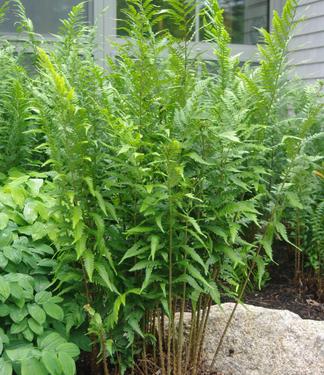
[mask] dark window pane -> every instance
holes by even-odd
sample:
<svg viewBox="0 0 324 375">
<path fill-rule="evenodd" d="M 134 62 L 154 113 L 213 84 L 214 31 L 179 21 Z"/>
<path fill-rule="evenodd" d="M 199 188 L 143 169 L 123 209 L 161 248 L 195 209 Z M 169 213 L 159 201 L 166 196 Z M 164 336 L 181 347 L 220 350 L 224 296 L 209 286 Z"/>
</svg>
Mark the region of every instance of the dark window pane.
<svg viewBox="0 0 324 375">
<path fill-rule="evenodd" d="M 41 34 L 56 33 L 60 25 L 60 19 L 65 19 L 73 6 L 81 2 L 81 0 L 22 0 L 22 2 L 25 7 L 27 16 L 32 20 L 36 32 Z M 16 32 L 15 22 L 17 21 L 13 9 L 14 5 L 12 5 L 6 16 L 6 21 L 0 25 L 0 32 Z M 4 0 L 0 0 L 0 4 L 4 4 Z"/>
<path fill-rule="evenodd" d="M 180 30 L 171 20 L 166 17 L 163 17 L 153 29 L 155 31 L 159 31 L 163 30 L 168 29 L 174 37 L 183 39 L 188 32 L 189 31 L 189 39 L 192 35 L 194 30 L 184 30 Z M 117 0 L 117 35 L 121 36 L 125 36 L 126 32 L 122 28 L 124 25 L 122 21 L 125 17 L 123 10 L 127 9 L 127 0 Z M 166 9 L 167 5 L 164 0 L 153 0 L 153 4 L 162 9 Z M 194 11 L 188 16 L 188 20 L 195 18 L 194 17 Z M 190 23 L 188 21 L 188 26 Z"/>
<path fill-rule="evenodd" d="M 257 29 L 261 27 L 268 28 L 268 0 L 220 0 L 220 5 L 224 10 L 224 22 L 232 38 L 232 43 L 245 44 L 257 44 L 259 37 L 259 33 Z"/>
<path fill-rule="evenodd" d="M 258 42 L 259 34 L 256 29 L 261 27 L 268 28 L 268 4 L 269 0 L 219 0 L 219 4 L 224 10 L 224 22 L 232 38 L 232 43 L 245 44 L 254 44 Z M 181 31 L 176 29 L 170 22 L 162 21 L 158 29 L 168 28 L 174 36 L 181 37 Z M 117 18 L 122 19 L 125 17 L 122 11 L 126 6 L 126 0 L 117 0 Z M 161 0 L 155 0 L 154 4 L 161 6 L 166 3 Z M 118 35 L 122 36 L 126 34 L 122 30 L 118 30 Z M 204 1 L 200 0 L 200 4 L 203 8 Z M 118 21 L 118 27 L 122 25 L 122 21 Z M 203 39 L 203 31 L 200 34 L 201 39 Z"/>
</svg>

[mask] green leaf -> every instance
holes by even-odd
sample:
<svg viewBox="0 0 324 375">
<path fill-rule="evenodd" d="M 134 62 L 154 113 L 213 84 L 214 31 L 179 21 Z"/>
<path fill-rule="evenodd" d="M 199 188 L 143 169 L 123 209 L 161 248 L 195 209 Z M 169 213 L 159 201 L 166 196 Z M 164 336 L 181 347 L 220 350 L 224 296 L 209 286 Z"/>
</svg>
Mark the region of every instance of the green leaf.
<svg viewBox="0 0 324 375">
<path fill-rule="evenodd" d="M 62 308 L 58 305 L 54 303 L 50 302 L 48 302 L 43 304 L 43 309 L 45 310 L 46 314 L 53 318 L 54 319 L 61 321 L 63 321 L 64 317 L 64 312 Z"/>
<path fill-rule="evenodd" d="M 5 257 L 4 257 L 3 253 L 0 253 L 0 268 L 5 269 L 8 264 L 8 259 Z"/>
<path fill-rule="evenodd" d="M 258 284 L 259 289 L 261 290 L 261 288 L 263 277 L 265 273 L 265 263 L 261 256 L 257 256 L 259 257 L 256 257 L 257 270 Z"/>
<path fill-rule="evenodd" d="M 111 327 L 112 329 L 117 322 L 119 317 L 119 311 L 121 306 L 124 305 L 125 307 L 126 299 L 126 295 L 124 294 L 122 294 L 118 296 L 114 303 L 113 310 L 111 316 Z"/>
<path fill-rule="evenodd" d="M 142 247 L 141 248 L 142 244 L 141 242 L 137 242 L 129 249 L 127 251 L 121 260 L 119 264 L 121 264 L 125 260 L 129 258 L 135 257 L 141 254 L 146 251 L 148 247 Z"/>
<path fill-rule="evenodd" d="M 300 201 L 298 195 L 294 192 L 286 192 L 286 196 L 290 207 L 294 208 L 303 209 L 303 206 Z"/>
<path fill-rule="evenodd" d="M 126 232 L 127 236 L 150 232 L 154 230 L 154 227 L 140 226 L 138 226 L 130 229 Z"/>
<path fill-rule="evenodd" d="M 196 250 L 186 245 L 184 245 L 183 248 L 188 255 L 195 261 L 201 265 L 204 269 L 206 274 L 207 274 L 208 268 L 200 256 L 196 251 Z"/>
<path fill-rule="evenodd" d="M 194 266 L 189 263 L 187 265 L 187 269 L 190 274 L 197 280 L 201 282 L 210 289 L 211 287 L 205 279 L 201 274 Z"/>
<path fill-rule="evenodd" d="M 172 282 L 177 283 L 186 283 L 190 285 L 193 289 L 198 290 L 201 292 L 203 291 L 202 289 L 194 278 L 187 274 L 183 274 L 181 275 Z"/>
<path fill-rule="evenodd" d="M 24 188 L 17 186 L 11 186 L 11 195 L 14 202 L 21 208 L 23 208 L 25 199 L 25 196 L 26 192 Z"/>
<path fill-rule="evenodd" d="M 10 328 L 10 332 L 13 336 L 14 335 L 18 334 L 22 332 L 26 329 L 27 329 L 27 319 L 20 321 L 22 322 L 12 324 Z"/>
<path fill-rule="evenodd" d="M 42 337 L 39 341 L 39 347 L 42 349 L 51 351 L 52 350 L 56 350 L 57 347 L 61 344 L 65 343 L 66 341 L 63 337 L 56 332 L 51 332 L 53 333 L 47 334 L 48 335 Z"/>
<path fill-rule="evenodd" d="M 85 226 L 83 222 L 84 221 L 80 221 L 76 226 L 73 232 L 74 239 L 74 243 L 81 239 L 84 233 Z"/>
<path fill-rule="evenodd" d="M 3 302 L 5 302 L 10 295 L 10 285 L 1 275 L 0 278 L 0 300 Z"/>
<path fill-rule="evenodd" d="M 29 179 L 29 181 L 27 183 L 28 187 L 29 186 L 32 196 L 37 197 L 39 194 L 40 190 L 43 185 L 44 181 L 43 179 L 33 178 L 35 179 Z"/>
<path fill-rule="evenodd" d="M 155 218 L 156 223 L 160 229 L 162 233 L 163 231 L 163 233 L 165 232 L 162 225 L 162 218 L 163 214 L 161 214 L 156 217 Z"/>
<path fill-rule="evenodd" d="M 208 289 L 208 290 L 213 301 L 218 305 L 222 304 L 221 303 L 221 298 L 219 290 L 215 282 L 211 281 L 210 284 L 211 284 L 211 288 Z"/>
<path fill-rule="evenodd" d="M 228 246 L 224 245 L 221 246 L 221 247 L 225 254 L 233 263 L 234 268 L 236 268 L 238 264 L 244 265 L 244 263 L 241 258 L 240 254 L 238 253 L 232 248 Z M 219 246 L 218 248 L 220 248 Z"/>
<path fill-rule="evenodd" d="M 73 207 L 72 224 L 73 229 L 75 229 L 77 224 L 82 220 L 82 211 L 80 207 L 78 205 L 77 207 Z"/>
<path fill-rule="evenodd" d="M 52 297 L 52 293 L 47 291 L 41 291 L 37 293 L 36 292 L 35 298 L 35 302 L 38 304 L 43 304 L 47 302 Z"/>
<path fill-rule="evenodd" d="M 272 260 L 272 246 L 274 231 L 273 224 L 268 224 L 266 231 L 261 241 L 260 241 L 266 253 L 271 260 Z"/>
<path fill-rule="evenodd" d="M 85 253 L 87 244 L 88 236 L 84 234 L 85 235 L 82 235 L 80 239 L 76 242 L 75 247 L 76 252 L 77 256 L 77 259 L 81 259 L 79 258 Z"/>
<path fill-rule="evenodd" d="M 229 140 L 233 142 L 239 143 L 240 141 L 239 137 L 237 136 L 235 131 L 226 131 L 228 132 L 218 133 L 218 137 Z"/>
<path fill-rule="evenodd" d="M 57 353 L 61 353 L 63 352 L 72 358 L 75 358 L 79 356 L 80 355 L 80 351 L 78 347 L 78 346 L 73 343 L 69 343 L 67 342 L 59 345 L 58 345 L 56 349 Z"/>
<path fill-rule="evenodd" d="M 144 338 L 144 335 L 139 325 L 139 324 L 138 320 L 134 318 L 130 318 L 128 321 L 129 324 L 132 328 L 140 337 Z"/>
<path fill-rule="evenodd" d="M 138 271 L 144 269 L 148 267 L 154 267 L 152 266 L 157 265 L 157 262 L 155 262 L 148 260 L 142 260 L 135 264 L 129 271 L 131 272 Z"/>
<path fill-rule="evenodd" d="M 62 368 L 64 375 L 75 375 L 76 373 L 76 368 L 74 360 L 66 353 L 64 352 L 59 352 L 58 354 L 58 358 Z"/>
<path fill-rule="evenodd" d="M 19 228 L 19 232 L 33 237 L 31 238 L 35 241 L 41 239 L 47 235 L 47 233 L 48 233 L 46 224 L 42 223 L 37 221 L 33 224 L 29 226 L 21 227 Z"/>
<path fill-rule="evenodd" d="M 16 205 L 12 198 L 10 194 L 0 191 L 0 202 L 4 205 L 10 207 L 14 209 L 16 208 Z"/>
<path fill-rule="evenodd" d="M 15 247 L 8 246 L 4 246 L 6 247 L 3 247 L 3 254 L 7 259 L 16 264 L 18 264 L 21 262 L 22 258 L 22 253 L 20 249 Z"/>
<path fill-rule="evenodd" d="M 119 221 L 116 213 L 115 208 L 113 205 L 108 202 L 106 202 L 106 206 L 112 218 L 117 222 Z"/>
<path fill-rule="evenodd" d="M 28 344 L 24 343 L 20 345 L 11 349 L 6 349 L 5 352 L 8 357 L 11 361 L 12 362 L 19 362 L 23 361 L 23 360 L 31 357 L 31 354 L 34 348 L 32 344 Z"/>
<path fill-rule="evenodd" d="M 84 180 L 87 184 L 89 189 L 90 194 L 94 197 L 95 197 L 95 192 L 92 178 L 90 177 L 85 177 Z"/>
<path fill-rule="evenodd" d="M 202 159 L 203 158 L 196 153 L 195 152 L 191 152 L 188 156 L 195 161 L 201 164 L 206 165 L 211 165 L 211 164 Z"/>
<path fill-rule="evenodd" d="M 56 353 L 52 351 L 43 351 L 42 354 L 41 360 L 47 371 L 52 375 L 58 375 L 62 374 L 62 369 L 61 364 L 58 359 Z"/>
<path fill-rule="evenodd" d="M 113 354 L 113 341 L 112 339 L 108 339 L 106 342 L 106 348 L 109 355 L 112 356 Z"/>
<path fill-rule="evenodd" d="M 90 251 L 87 250 L 83 255 L 83 260 L 86 272 L 90 281 L 91 283 L 92 281 L 94 269 L 94 254 Z"/>
<path fill-rule="evenodd" d="M 16 282 L 11 282 L 10 285 L 10 292 L 13 297 L 17 300 L 16 302 L 18 306 L 22 308 L 22 307 L 25 303 L 24 296 L 24 291 L 22 287 Z"/>
<path fill-rule="evenodd" d="M 13 240 L 13 233 L 11 231 L 5 230 L 4 231 L 0 231 L 0 248 L 4 248 L 2 247 L 10 245 Z"/>
<path fill-rule="evenodd" d="M 37 218 L 38 216 L 37 205 L 35 205 L 35 203 L 31 201 L 27 201 L 24 207 L 23 214 L 24 218 L 29 224 L 33 224 Z"/>
<path fill-rule="evenodd" d="M 38 336 L 42 335 L 44 330 L 42 325 L 38 324 L 33 318 L 29 318 L 28 321 L 28 325 L 32 332 L 33 332 Z"/>
<path fill-rule="evenodd" d="M 111 280 L 105 267 L 101 264 L 96 262 L 95 264 L 95 268 L 101 278 L 105 284 L 108 288 L 110 290 L 113 292 L 116 292 L 116 289 Z"/>
<path fill-rule="evenodd" d="M 30 342 L 32 342 L 34 338 L 34 335 L 32 331 L 28 328 L 26 328 L 22 333 L 26 340 Z"/>
<path fill-rule="evenodd" d="M 8 224 L 9 220 L 9 216 L 8 215 L 4 213 L 0 213 L 0 230 L 2 230 L 6 228 Z"/>
<path fill-rule="evenodd" d="M 6 361 L 2 358 L 0 358 L 0 374 L 3 375 L 12 375 L 13 370 L 10 362 Z"/>
<path fill-rule="evenodd" d="M 28 304 L 27 307 L 29 313 L 33 319 L 41 325 L 42 325 L 45 323 L 46 319 L 46 315 L 44 311 L 41 307 L 36 304 Z"/>
<path fill-rule="evenodd" d="M 10 310 L 8 306 L 8 305 L 0 303 L 0 317 L 4 317 L 9 315 Z"/>
<path fill-rule="evenodd" d="M 34 358 L 27 358 L 22 361 L 21 366 L 21 375 L 48 375 L 48 373 L 45 368 L 43 364 L 36 359 Z"/>
<path fill-rule="evenodd" d="M 95 191 L 95 196 L 97 200 L 98 204 L 100 208 L 107 217 L 107 212 L 105 202 L 101 194 L 99 193 L 101 192 Z"/>
<path fill-rule="evenodd" d="M 23 308 L 19 308 L 15 306 L 11 306 L 10 309 L 10 318 L 16 323 L 20 323 L 28 314 L 28 312 L 25 306 Z"/>
<path fill-rule="evenodd" d="M 153 270 L 153 267 L 152 266 L 148 266 L 145 271 L 145 277 L 142 285 L 141 290 L 142 291 L 148 286 L 151 279 L 151 275 Z"/>
<path fill-rule="evenodd" d="M 288 238 L 286 227 L 281 223 L 280 222 L 276 222 L 275 225 L 275 227 L 277 231 L 283 240 L 287 242 L 287 243 L 291 243 L 290 242 Z"/>
<path fill-rule="evenodd" d="M 159 246 L 159 242 L 160 240 L 159 236 L 155 235 L 152 235 L 151 238 L 151 253 L 150 255 L 153 260 L 155 259 L 155 255 L 157 250 Z"/>
</svg>

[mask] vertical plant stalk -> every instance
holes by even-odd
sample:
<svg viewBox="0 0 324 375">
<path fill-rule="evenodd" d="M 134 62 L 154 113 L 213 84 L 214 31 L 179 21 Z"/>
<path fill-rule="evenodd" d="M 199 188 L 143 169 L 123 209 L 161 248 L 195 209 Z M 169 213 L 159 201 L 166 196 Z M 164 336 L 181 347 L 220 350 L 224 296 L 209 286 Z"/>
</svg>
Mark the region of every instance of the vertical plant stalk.
<svg viewBox="0 0 324 375">
<path fill-rule="evenodd" d="M 198 363 L 200 363 L 201 358 L 203 349 L 205 336 L 207 327 L 208 319 L 209 319 L 210 311 L 212 304 L 212 298 L 208 295 L 206 299 L 206 304 L 204 308 L 204 316 L 202 320 L 202 325 L 200 337 L 200 341 L 198 343 Z M 216 282 L 218 276 L 219 270 L 215 267 L 213 274 L 212 279 Z"/>
<path fill-rule="evenodd" d="M 147 347 L 146 342 L 144 337 L 143 342 L 143 353 L 142 357 L 144 368 L 144 374 L 147 375 L 148 375 L 147 358 Z M 146 332 L 148 331 L 148 327 L 147 320 L 148 322 L 147 313 L 145 313 L 145 317 L 143 323 L 143 331 Z"/>
<path fill-rule="evenodd" d="M 104 375 L 110 375 L 109 370 L 107 358 L 106 341 L 105 333 L 102 331 L 100 335 L 100 338 L 102 350 L 102 361 L 104 373 Z"/>
<path fill-rule="evenodd" d="M 177 356 L 177 372 L 175 372 L 175 375 L 181 375 L 182 373 L 182 365 L 184 337 L 184 314 L 186 299 L 186 285 L 184 282 L 180 311 L 179 324 L 178 331 L 178 335 Z"/>
<path fill-rule="evenodd" d="M 163 327 L 162 329 L 164 322 L 163 316 L 163 312 L 162 308 L 159 315 L 158 313 L 157 320 L 158 338 L 159 352 L 160 362 L 162 373 L 162 375 L 166 375 L 165 362 L 165 356 L 163 346 L 164 336 L 164 332 Z"/>
<path fill-rule="evenodd" d="M 97 362 L 97 357 L 99 353 L 98 346 L 96 343 L 96 338 L 94 334 L 91 334 L 90 339 L 91 337 L 91 353 L 90 360 L 91 374 L 99 373 L 98 372 L 99 370 Z M 83 260 L 81 265 L 82 267 L 84 285 L 85 289 L 85 293 L 88 306 L 92 306 L 92 296 L 89 287 L 88 283 L 88 279 L 84 264 Z"/>
<path fill-rule="evenodd" d="M 169 202 L 168 200 L 169 222 L 169 251 L 168 255 L 169 267 L 168 281 L 169 285 L 168 291 L 169 319 L 168 335 L 167 344 L 167 375 L 171 375 L 171 347 L 173 338 L 174 322 L 172 301 L 173 303 L 173 289 L 172 285 L 173 281 L 173 231 L 172 224 L 173 226 L 172 219 L 173 215 L 172 214 L 172 189 L 169 180 L 168 184 Z"/>
<path fill-rule="evenodd" d="M 300 250 L 301 246 L 301 230 L 300 213 L 300 209 L 297 208 L 296 217 L 296 231 L 295 242 L 296 246 L 295 251 L 295 282 L 298 286 L 299 290 L 300 290 L 302 284 L 302 280 L 303 276 L 302 277 L 303 272 L 302 267 L 302 255 Z"/>
<path fill-rule="evenodd" d="M 229 318 L 227 322 L 223 331 L 214 355 L 212 361 L 210 365 L 210 371 L 212 370 L 215 364 L 218 355 L 223 344 L 224 339 L 227 333 L 238 306 L 240 301 L 241 301 L 244 294 L 246 288 L 250 280 L 250 278 L 254 269 L 256 265 L 256 260 L 255 260 L 260 254 L 262 247 L 263 246 L 259 245 L 253 261 L 252 264 L 249 269 L 243 285 L 240 292 L 236 302 L 232 310 Z"/>
<path fill-rule="evenodd" d="M 193 308 L 191 314 L 190 327 L 188 343 L 186 350 L 185 363 L 184 372 L 186 375 L 188 371 L 191 371 L 191 364 L 192 352 L 192 348 L 194 340 L 193 339 L 194 335 L 194 331 L 196 323 L 196 312 Z"/>
</svg>

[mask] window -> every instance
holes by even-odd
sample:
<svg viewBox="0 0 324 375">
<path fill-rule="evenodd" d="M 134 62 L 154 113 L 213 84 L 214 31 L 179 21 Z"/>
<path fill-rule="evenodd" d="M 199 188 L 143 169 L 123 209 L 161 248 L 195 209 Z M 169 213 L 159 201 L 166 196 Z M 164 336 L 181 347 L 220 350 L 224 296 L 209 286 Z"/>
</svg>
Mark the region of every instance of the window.
<svg viewBox="0 0 324 375">
<path fill-rule="evenodd" d="M 258 32 L 256 28 L 263 27 L 268 28 L 269 22 L 269 15 L 273 9 L 281 9 L 284 0 L 219 0 L 220 5 L 224 8 L 224 19 L 232 38 L 232 48 L 233 54 L 241 54 L 241 60 L 249 59 L 253 61 L 256 60 L 256 49 L 255 44 L 258 40 Z M 98 38 L 97 39 L 99 48 L 97 54 L 98 61 L 104 60 L 104 54 L 114 54 L 114 48 L 112 42 L 116 43 L 122 42 L 123 35 L 121 31 L 117 31 L 119 24 L 118 19 L 123 17 L 122 9 L 126 7 L 126 0 L 91 0 L 87 6 L 88 20 L 97 19 Z M 47 35 L 51 33 L 56 33 L 60 23 L 60 19 L 65 18 L 72 6 L 83 0 L 21 0 L 26 8 L 27 16 L 32 19 L 36 32 Z M 203 37 L 203 33 L 198 34 L 193 48 L 200 52 L 205 59 L 210 60 L 215 60 L 215 56 L 212 51 L 209 44 L 204 42 Z M 15 32 L 15 16 L 11 9 L 6 22 L 0 25 L 0 34 L 10 34 Z M 180 32 L 170 23 L 159 27 L 167 26 L 174 35 Z M 197 0 L 198 6 L 204 6 L 204 0 Z M 163 0 L 154 0 L 157 5 L 165 3 Z M 197 31 L 200 26 L 201 20 L 196 23 Z M 4 0 L 0 0 L 0 4 L 3 4 Z"/>
<path fill-rule="evenodd" d="M 65 18 L 73 6 L 81 2 L 81 0 L 22 0 L 22 2 L 25 7 L 27 16 L 32 20 L 36 32 L 42 34 L 56 33 L 60 25 L 60 19 Z M 17 21 L 14 10 L 14 5 L 11 5 L 6 17 L 6 21 L 0 25 L 0 33 L 13 33 L 16 31 L 15 22 Z M 4 2 L 4 0 L 0 0 L 0 4 Z"/>
<path fill-rule="evenodd" d="M 232 38 L 232 43 L 237 44 L 247 44 L 252 45 L 257 43 L 259 35 L 257 29 L 261 27 L 268 28 L 269 12 L 269 0 L 220 0 L 219 3 L 222 8 L 224 8 L 224 20 L 228 30 Z M 122 11 L 126 6 L 126 0 L 118 0 L 117 5 L 117 18 L 122 19 L 124 15 Z M 174 35 L 177 36 L 177 30 L 173 30 L 172 25 L 166 25 Z M 155 0 L 155 5 L 160 5 L 164 2 L 160 0 Z M 198 5 L 202 7 L 204 6 L 204 0 L 198 1 Z M 119 30 L 118 35 L 123 37 L 123 32 Z M 203 33 L 200 33 L 200 39 L 203 39 Z M 198 23 L 196 27 L 201 27 Z M 118 26 L 121 24 L 118 21 Z"/>
</svg>

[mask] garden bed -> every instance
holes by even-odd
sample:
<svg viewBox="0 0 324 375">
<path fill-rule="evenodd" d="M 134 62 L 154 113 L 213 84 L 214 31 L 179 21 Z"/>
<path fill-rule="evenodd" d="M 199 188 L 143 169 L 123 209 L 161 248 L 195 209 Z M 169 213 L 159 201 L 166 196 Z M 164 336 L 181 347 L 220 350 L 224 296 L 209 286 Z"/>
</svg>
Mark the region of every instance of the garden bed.
<svg viewBox="0 0 324 375">
<path fill-rule="evenodd" d="M 245 297 L 245 303 L 268 308 L 282 309 L 289 310 L 297 314 L 303 319 L 324 320 L 324 303 L 321 303 L 317 300 L 315 292 L 311 289 L 307 288 L 305 290 L 301 291 L 291 282 L 279 284 L 275 283 L 271 283 L 262 291 L 250 293 Z"/>
</svg>

